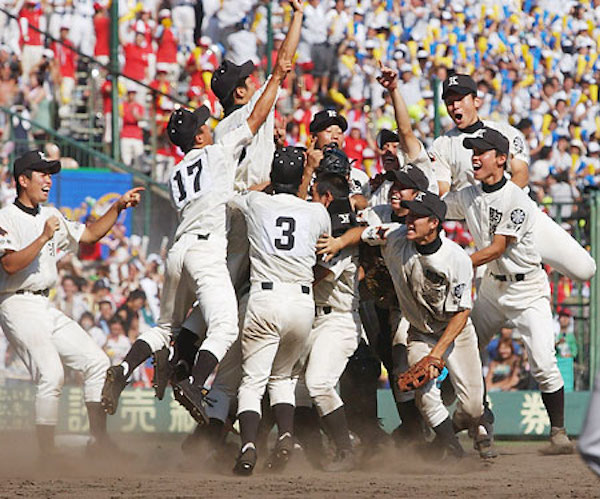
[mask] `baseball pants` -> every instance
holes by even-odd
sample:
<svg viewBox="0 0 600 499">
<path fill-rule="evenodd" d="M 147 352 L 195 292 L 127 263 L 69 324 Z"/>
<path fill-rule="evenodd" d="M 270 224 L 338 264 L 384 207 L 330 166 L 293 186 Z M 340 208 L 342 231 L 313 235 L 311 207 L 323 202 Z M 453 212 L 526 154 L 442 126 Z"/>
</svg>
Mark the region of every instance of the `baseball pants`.
<svg viewBox="0 0 600 499">
<path fill-rule="evenodd" d="M 247 411 L 253 411 L 261 414 L 261 400 L 268 386 L 271 407 L 277 404 L 288 404 L 295 405 L 295 382 L 292 377 L 294 367 L 304 351 L 311 331 L 314 317 L 314 302 L 312 294 L 312 286 L 302 286 L 298 284 L 269 283 L 273 289 L 263 289 L 260 283 L 255 283 L 251 288 L 246 317 L 241 337 L 242 357 L 242 379 L 238 393 L 238 414 Z"/>
<path fill-rule="evenodd" d="M 198 299 L 198 307 L 207 327 L 206 337 L 199 348 L 211 352 L 220 362 L 239 334 L 237 304 L 235 293 L 227 268 L 225 258 L 225 240 L 199 239 L 197 235 L 183 234 L 169 251 L 166 264 L 166 272 L 160 304 L 161 308 L 159 320 L 157 326 L 141 334 L 138 338 L 148 343 L 153 352 L 169 345 L 172 331 L 181 327 L 193 302 Z"/>
<path fill-rule="evenodd" d="M 588 410 L 581 434 L 580 434 L 577 446 L 580 453 L 586 463 L 596 474 L 600 476 L 600 370 L 596 376 L 594 387 L 594 391 L 592 393 Z"/>
<path fill-rule="evenodd" d="M 42 425 L 57 425 L 59 400 L 64 381 L 63 363 L 67 366 L 82 373 L 84 380 L 84 398 L 86 402 L 100 402 L 106 371 L 110 366 L 109 358 L 86 332 L 74 321 L 53 306 L 46 297 L 32 294 L 12 295 L 4 298 L 0 304 L 0 324 L 8 340 L 28 369 L 36 386 L 35 413 L 35 423 Z"/>
<path fill-rule="evenodd" d="M 325 416 L 343 406 L 343 402 L 337 391 L 336 387 L 349 359 L 353 354 L 358 346 L 362 331 L 359 312 L 338 312 L 334 310 L 325 315 L 323 307 L 317 307 L 317 313 L 308 341 L 307 356 L 304 371 L 297 384 L 296 396 L 306 402 L 306 392 L 314 403 L 321 417 Z"/>
<path fill-rule="evenodd" d="M 477 337 L 473 325 L 470 320 L 443 356 L 457 397 L 457 404 L 453 419 L 459 428 L 468 428 L 477 424 L 483 412 L 483 381 L 481 363 L 478 350 Z M 427 423 L 432 427 L 436 427 L 449 417 L 448 411 L 442 402 L 440 389 L 434 379 L 416 391 L 416 404 Z M 438 335 L 421 333 L 411 328 L 408 333 L 408 361 L 411 366 L 429 354 L 439 339 Z"/>
<path fill-rule="evenodd" d="M 557 363 L 555 348 L 554 330 L 549 295 L 541 289 L 537 298 L 525 301 L 519 306 L 508 306 L 503 299 L 510 290 L 517 298 L 519 287 L 528 293 L 537 289 L 535 284 L 530 289 L 527 280 L 519 282 L 500 282 L 489 275 L 484 278 L 472 311 L 471 317 L 478 335 L 480 348 L 485 349 L 494 334 L 498 333 L 505 324 L 509 322 L 518 330 L 526 347 L 533 377 L 539 385 L 541 392 L 552 393 L 560 389 L 564 384 Z"/>
<path fill-rule="evenodd" d="M 545 213 L 536 207 L 537 216 L 535 221 L 533 233 L 536 246 L 541 255 L 543 262 L 562 274 L 574 280 L 583 281 L 591 279 L 595 273 L 596 269 L 595 261 L 587 251 L 569 234 Z"/>
</svg>

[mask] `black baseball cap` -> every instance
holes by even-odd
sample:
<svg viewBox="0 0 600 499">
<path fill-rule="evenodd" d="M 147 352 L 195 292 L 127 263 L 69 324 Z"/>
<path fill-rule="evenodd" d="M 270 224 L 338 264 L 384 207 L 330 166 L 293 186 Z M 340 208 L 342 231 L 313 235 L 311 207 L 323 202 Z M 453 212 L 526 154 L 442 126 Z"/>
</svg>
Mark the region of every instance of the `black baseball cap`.
<svg viewBox="0 0 600 499">
<path fill-rule="evenodd" d="M 387 173 L 391 173 L 395 176 L 395 180 L 407 188 L 415 189 L 421 191 L 428 191 L 429 181 L 421 169 L 412 165 L 408 165 L 401 169 Z"/>
<path fill-rule="evenodd" d="M 400 142 L 399 136 L 395 133 L 387 129 L 383 129 L 379 131 L 376 137 L 376 142 L 378 149 L 382 149 L 385 144 L 391 142 Z"/>
<path fill-rule="evenodd" d="M 297 187 L 301 182 L 304 170 L 305 155 L 304 154 L 305 149 L 300 147 L 282 147 L 276 149 L 273 158 L 270 176 L 271 183 L 278 186 Z"/>
<path fill-rule="evenodd" d="M 488 127 L 484 127 L 478 131 L 476 136 L 465 138 L 463 141 L 463 146 L 468 149 L 478 149 L 483 151 L 492 150 L 496 150 L 502 154 L 509 155 L 509 141 L 503 134 L 494 129 Z"/>
<path fill-rule="evenodd" d="M 61 164 L 59 160 L 48 160 L 42 151 L 38 150 L 33 150 L 26 153 L 15 160 L 14 165 L 13 172 L 15 180 L 18 180 L 19 176 L 27 170 L 46 172 L 52 174 L 58 173 L 61 169 Z"/>
<path fill-rule="evenodd" d="M 471 76 L 464 74 L 454 74 L 449 76 L 444 80 L 443 84 L 442 99 L 446 99 L 450 93 L 457 93 L 462 95 L 477 94 L 477 85 Z"/>
<path fill-rule="evenodd" d="M 255 65 L 250 59 L 241 65 L 237 65 L 229 60 L 224 60 L 218 68 L 214 72 L 211 79 L 211 89 L 218 98 L 221 103 L 227 100 L 238 85 L 239 81 L 251 75 L 255 70 Z"/>
<path fill-rule="evenodd" d="M 348 126 L 346 119 L 333 109 L 325 109 L 315 114 L 309 126 L 309 130 L 311 134 L 319 132 L 327 128 L 332 125 L 338 125 L 344 133 L 347 130 Z"/>
<path fill-rule="evenodd" d="M 179 108 L 172 113 L 167 126 L 168 136 L 171 142 L 180 147 L 185 153 L 189 150 L 193 144 L 194 138 L 197 133 L 199 127 L 207 121 L 210 116 L 210 110 L 204 105 L 193 111 L 183 108 Z"/>
<path fill-rule="evenodd" d="M 429 191 L 418 193 L 415 199 L 410 201 L 401 201 L 401 206 L 408 209 L 412 212 L 424 216 L 433 216 L 437 218 L 442 222 L 444 221 L 447 211 L 447 207 L 444 201 L 440 199 L 437 195 Z"/>
</svg>

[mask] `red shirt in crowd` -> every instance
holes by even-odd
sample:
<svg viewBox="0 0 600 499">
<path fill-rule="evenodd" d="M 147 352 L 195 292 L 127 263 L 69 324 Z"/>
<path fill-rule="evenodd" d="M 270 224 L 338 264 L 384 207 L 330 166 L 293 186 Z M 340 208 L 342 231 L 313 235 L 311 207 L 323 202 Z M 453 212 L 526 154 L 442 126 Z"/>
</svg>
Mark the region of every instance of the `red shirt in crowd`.
<svg viewBox="0 0 600 499">
<path fill-rule="evenodd" d="M 96 37 L 94 52 L 94 56 L 109 56 L 110 42 L 110 17 L 105 13 L 99 13 L 94 16 L 93 21 Z"/>
<path fill-rule="evenodd" d="M 138 124 L 139 119 L 143 116 L 144 110 L 140 104 L 136 102 L 125 101 L 123 104 L 123 124 L 121 132 L 121 138 L 131 138 L 143 140 L 143 133 Z"/>
<path fill-rule="evenodd" d="M 157 63 L 165 63 L 172 64 L 177 62 L 177 51 L 178 41 L 172 29 L 170 28 L 160 27 L 159 30 L 157 55 Z"/>
<path fill-rule="evenodd" d="M 148 52 L 146 47 L 131 43 L 129 43 L 124 46 L 125 58 L 125 65 L 123 69 L 123 74 L 136 80 L 144 80 L 146 77 L 146 70 L 148 66 Z"/>
<path fill-rule="evenodd" d="M 57 43 L 53 43 L 53 50 L 55 57 L 59 64 L 59 70 L 62 77 L 69 78 L 75 78 L 76 61 L 77 55 L 73 49 L 72 51 L 73 45 L 69 39 L 64 39 L 63 44 Z"/>
<path fill-rule="evenodd" d="M 217 58 L 214 52 L 209 49 L 204 49 L 200 47 L 196 47 L 191 53 L 187 63 L 189 70 L 191 73 L 190 87 L 196 87 L 207 90 L 204 80 L 202 76 L 205 71 L 212 72 L 219 66 Z"/>
<path fill-rule="evenodd" d="M 367 148 L 368 144 L 366 140 L 361 137 L 357 138 L 352 138 L 351 136 L 347 136 L 345 142 L 345 146 L 344 151 L 350 160 L 355 160 L 354 167 L 363 168 L 362 162 L 363 160 L 363 150 Z"/>
<path fill-rule="evenodd" d="M 40 29 L 40 21 L 43 14 L 40 6 L 30 6 L 26 4 L 19 12 L 19 24 L 21 29 L 20 46 L 27 45 L 38 46 L 42 45 L 42 38 L 40 33 L 31 28 L 34 27 Z"/>
<path fill-rule="evenodd" d="M 108 114 L 112 113 L 112 84 L 111 80 L 106 79 L 100 88 L 103 101 L 103 110 L 104 114 Z"/>
</svg>

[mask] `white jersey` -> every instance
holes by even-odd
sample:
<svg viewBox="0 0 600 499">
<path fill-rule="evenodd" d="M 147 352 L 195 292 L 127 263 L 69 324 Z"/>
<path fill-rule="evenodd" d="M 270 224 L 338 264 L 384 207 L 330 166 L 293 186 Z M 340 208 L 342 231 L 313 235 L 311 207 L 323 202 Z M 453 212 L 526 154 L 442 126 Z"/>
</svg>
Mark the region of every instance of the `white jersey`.
<svg viewBox="0 0 600 499">
<path fill-rule="evenodd" d="M 473 175 L 472 160 L 472 150 L 464 148 L 463 140 L 468 137 L 474 137 L 485 126 L 501 132 L 508 140 L 510 145 L 510 154 L 512 158 L 523 161 L 528 164 L 530 159 L 526 140 L 520 131 L 506 123 L 485 120 L 468 127 L 467 131 L 455 128 L 444 135 L 439 137 L 434 141 L 430 152 L 433 157 L 433 167 L 437 180 L 445 182 L 451 185 L 451 190 L 457 190 L 476 183 Z M 510 174 L 510 160 L 507 165 L 507 170 Z"/>
<path fill-rule="evenodd" d="M 365 172 L 355 167 L 351 167 L 350 174 L 350 195 L 362 194 L 365 198 L 369 199 L 371 192 L 370 193 L 369 176 Z"/>
<path fill-rule="evenodd" d="M 58 250 L 69 251 L 76 251 L 81 237 L 85 229 L 83 224 L 67 220 L 55 207 L 39 206 L 39 214 L 33 215 L 13 204 L 0 209 L 0 257 L 9 251 L 19 251 L 28 246 L 42 234 L 46 220 L 52 216 L 58 217 L 60 224 L 59 228 L 30 264 L 22 270 L 11 275 L 7 274 L 0 265 L 0 293 L 13 293 L 18 290 L 39 291 L 56 286 L 58 276 L 56 263 Z"/>
<path fill-rule="evenodd" d="M 508 245 L 506 250 L 501 257 L 487 264 L 489 270 L 492 274 L 501 275 L 522 273 L 526 274 L 534 270 L 540 270 L 541 256 L 534 243 L 533 230 L 537 208 L 520 188 L 512 182 L 505 180 L 503 187 L 488 193 L 484 192 L 481 185 L 473 185 L 456 192 L 449 193 L 444 199 L 448 209 L 446 218 L 451 219 L 465 220 L 469 231 L 475 240 L 476 247 L 480 250 L 488 246 L 492 243 L 495 234 L 507 236 L 515 238 L 515 242 Z"/>
<path fill-rule="evenodd" d="M 418 168 L 422 171 L 429 181 L 428 190 L 438 195 L 439 191 L 436 177 L 431 160 L 423 144 L 421 142 L 421 150 L 414 160 L 410 161 L 406 153 L 401 150 L 397 153 L 400 169 L 410 164 Z M 370 206 L 384 205 L 389 203 L 389 191 L 394 182 L 387 180 L 380 185 L 378 189 L 373 192 L 369 201 Z"/>
<path fill-rule="evenodd" d="M 356 246 L 352 248 L 346 248 L 339 253 L 329 262 L 320 261 L 318 264 L 329 271 L 325 278 L 316 285 L 314 289 L 314 297 L 316 306 L 324 307 L 329 305 L 334 311 L 345 312 L 358 311 L 359 299 L 358 286 L 359 282 L 358 275 L 359 264 L 358 259 L 358 250 Z"/>
<path fill-rule="evenodd" d="M 177 211 L 180 222 L 175 235 L 175 241 L 183 234 L 205 235 L 210 234 L 212 238 L 225 238 L 226 230 L 225 205 L 233 195 L 234 176 L 237 164 L 236 160 L 244 146 L 250 142 L 253 134 L 245 121 L 238 127 L 222 136 L 219 142 L 200 149 L 193 149 L 186 154 L 182 161 L 175 166 L 169 180 L 171 199 Z"/>
<path fill-rule="evenodd" d="M 236 155 L 235 162 L 239 162 L 235 177 L 234 190 L 241 192 L 256 184 L 268 181 L 275 149 L 274 136 L 274 112 L 275 106 L 274 104 L 265 121 L 249 144 Z M 214 133 L 216 143 L 229 132 L 246 123 L 256 103 L 266 88 L 268 80 L 255 93 L 247 104 L 232 112 L 220 121 L 215 128 Z"/>
<path fill-rule="evenodd" d="M 382 253 L 392 279 L 402 314 L 418 332 L 432 334 L 441 334 L 453 316 L 458 312 L 472 308 L 471 287 L 473 276 L 471 260 L 462 248 L 455 243 L 440 235 L 440 247 L 435 251 L 422 254 L 417 251 L 417 246 L 406 238 L 406 226 L 399 226 L 389 233 L 385 243 L 382 247 Z"/>
<path fill-rule="evenodd" d="M 319 203 L 311 203 L 290 194 L 279 194 L 271 195 L 254 191 L 235 197 L 234 202 L 245 215 L 248 227 L 248 236 L 250 243 L 250 252 L 251 272 L 250 279 L 252 283 L 271 282 L 310 285 L 313 281 L 313 267 L 316 263 L 316 242 L 323 233 L 331 233 L 331 218 L 324 206 Z"/>
</svg>

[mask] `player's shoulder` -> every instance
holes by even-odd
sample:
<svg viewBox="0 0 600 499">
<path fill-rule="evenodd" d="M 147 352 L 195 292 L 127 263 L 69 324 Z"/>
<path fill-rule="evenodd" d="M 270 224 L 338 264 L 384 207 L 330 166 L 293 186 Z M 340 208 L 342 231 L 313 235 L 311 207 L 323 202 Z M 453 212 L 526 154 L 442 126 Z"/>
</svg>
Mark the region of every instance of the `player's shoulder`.
<svg viewBox="0 0 600 499">
<path fill-rule="evenodd" d="M 434 145 L 436 141 L 440 140 L 440 142 L 449 141 L 453 138 L 459 137 L 465 134 L 464 133 L 464 132 L 459 129 L 459 128 L 455 126 L 455 127 L 446 132 L 434 140 Z"/>
<path fill-rule="evenodd" d="M 442 243 L 443 255 L 443 260 L 448 263 L 448 267 L 453 269 L 457 265 L 466 266 L 470 268 L 472 267 L 471 259 L 464 249 L 457 243 L 442 235 L 440 237 Z"/>
<path fill-rule="evenodd" d="M 350 174 L 351 178 L 358 180 L 363 184 L 369 181 L 369 176 L 362 170 L 358 168 L 354 167 L 352 167 L 350 171 Z"/>
<path fill-rule="evenodd" d="M 507 122 L 501 121 L 487 120 L 483 120 L 483 124 L 487 127 L 491 128 L 505 135 L 509 139 L 515 135 L 519 135 L 522 133 L 518 129 L 514 127 Z"/>
</svg>

